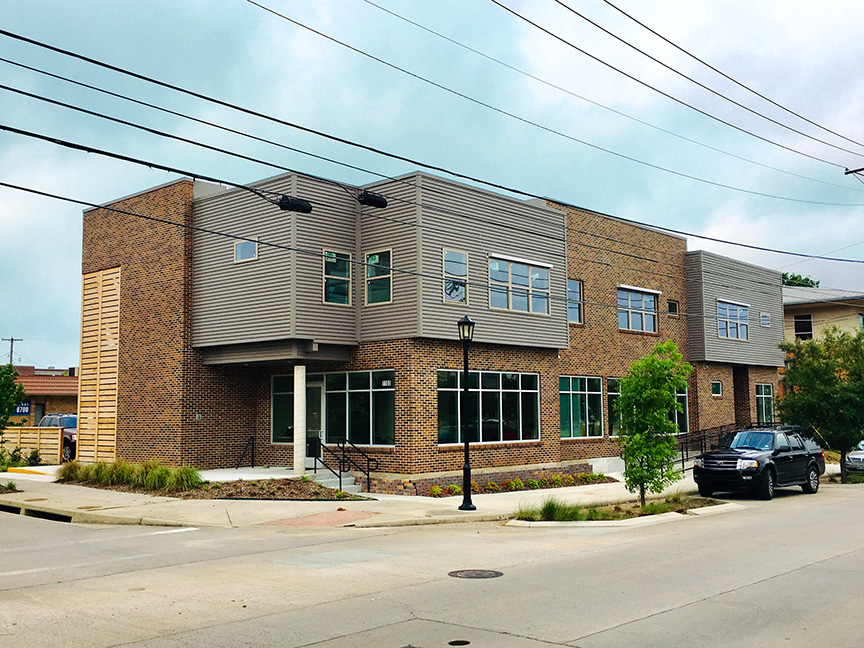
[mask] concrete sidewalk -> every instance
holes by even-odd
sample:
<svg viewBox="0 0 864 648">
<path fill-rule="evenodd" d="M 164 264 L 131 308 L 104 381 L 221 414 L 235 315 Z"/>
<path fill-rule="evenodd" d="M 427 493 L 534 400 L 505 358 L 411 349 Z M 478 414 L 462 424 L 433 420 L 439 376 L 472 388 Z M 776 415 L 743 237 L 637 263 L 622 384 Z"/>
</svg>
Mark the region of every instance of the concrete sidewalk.
<svg viewBox="0 0 864 648">
<path fill-rule="evenodd" d="M 553 489 L 472 495 L 476 511 L 469 512 L 457 510 L 463 497 L 432 498 L 428 497 L 369 494 L 375 500 L 357 501 L 189 500 L 53 483 L 53 468 L 40 467 L 27 472 L 0 473 L 0 485 L 13 480 L 23 492 L 0 495 L 0 511 L 81 523 L 182 526 L 248 527 L 253 526 L 344 526 L 371 527 L 502 520 L 510 519 L 521 504 L 534 505 L 551 496 L 569 503 L 587 505 L 636 500 L 636 496 L 627 491 L 621 482 Z M 253 479 L 290 476 L 290 470 L 270 468 L 217 471 L 202 471 L 202 478 L 212 481 L 227 481 L 226 477 Z M 669 488 L 666 493 L 688 493 L 697 490 L 690 472 L 686 477 Z M 622 480 L 621 474 L 609 475 Z"/>
</svg>

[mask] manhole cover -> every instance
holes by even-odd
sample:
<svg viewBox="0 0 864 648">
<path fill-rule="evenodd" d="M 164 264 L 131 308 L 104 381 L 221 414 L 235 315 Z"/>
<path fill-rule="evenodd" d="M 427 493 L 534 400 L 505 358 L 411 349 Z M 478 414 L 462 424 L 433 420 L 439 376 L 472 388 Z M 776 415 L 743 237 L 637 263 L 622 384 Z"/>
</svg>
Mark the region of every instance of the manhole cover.
<svg viewBox="0 0 864 648">
<path fill-rule="evenodd" d="M 450 572 L 448 575 L 452 577 L 470 579 L 484 579 L 495 578 L 503 576 L 502 572 L 491 570 L 485 570 L 470 569 L 466 570 L 458 570 Z"/>
</svg>

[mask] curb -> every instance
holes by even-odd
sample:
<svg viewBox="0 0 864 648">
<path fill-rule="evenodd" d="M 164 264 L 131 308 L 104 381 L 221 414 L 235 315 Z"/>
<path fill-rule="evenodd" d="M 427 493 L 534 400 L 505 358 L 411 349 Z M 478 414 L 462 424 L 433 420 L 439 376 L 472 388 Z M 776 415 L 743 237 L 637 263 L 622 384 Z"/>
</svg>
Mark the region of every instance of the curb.
<svg viewBox="0 0 864 648">
<path fill-rule="evenodd" d="M 586 527 L 591 528 L 606 527 L 604 528 L 647 526 L 669 522 L 684 520 L 689 516 L 707 516 L 732 512 L 747 509 L 747 506 L 735 503 L 727 503 L 718 505 L 691 509 L 685 514 L 675 512 L 630 518 L 622 520 L 570 521 L 535 521 L 511 520 L 507 522 L 505 526 L 532 527 Z"/>
<path fill-rule="evenodd" d="M 345 527 L 372 528 L 414 526 L 461 523 L 486 522 L 494 522 L 508 520 L 512 517 L 512 513 L 501 513 L 497 514 L 471 514 L 462 516 L 458 515 L 441 517 L 434 517 L 412 518 L 396 520 L 377 520 L 371 518 L 344 525 Z"/>
</svg>

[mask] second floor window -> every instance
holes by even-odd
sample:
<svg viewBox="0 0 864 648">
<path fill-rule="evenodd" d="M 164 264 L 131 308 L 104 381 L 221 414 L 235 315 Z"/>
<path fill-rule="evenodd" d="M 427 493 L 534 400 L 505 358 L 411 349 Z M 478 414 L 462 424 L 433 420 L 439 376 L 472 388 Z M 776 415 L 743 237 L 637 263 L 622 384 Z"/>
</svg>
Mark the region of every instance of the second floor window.
<svg viewBox="0 0 864 648">
<path fill-rule="evenodd" d="M 325 303 L 349 305 L 351 290 L 351 255 L 347 253 L 325 250 L 323 259 L 324 275 L 323 299 Z"/>
<path fill-rule="evenodd" d="M 656 295 L 651 293 L 638 291 L 630 289 L 619 288 L 617 292 L 618 320 L 619 329 L 652 332 L 657 332 L 656 314 L 657 302 Z"/>
<path fill-rule="evenodd" d="M 549 314 L 550 287 L 549 268 L 492 258 L 489 263 L 490 273 L 490 307 L 525 312 Z"/>
<path fill-rule="evenodd" d="M 568 322 L 580 324 L 583 323 L 583 281 L 568 279 L 567 288 Z"/>
<path fill-rule="evenodd" d="M 258 245 L 256 241 L 239 241 L 234 243 L 234 259 L 235 263 L 254 260 L 258 258 Z"/>
<path fill-rule="evenodd" d="M 718 332 L 719 337 L 743 340 L 747 340 L 749 332 L 749 323 L 748 306 L 718 301 L 717 306 Z"/>
<path fill-rule="evenodd" d="M 467 294 L 467 253 L 445 249 L 443 253 L 443 298 L 444 302 L 453 303 L 467 303 L 468 299 Z"/>
<path fill-rule="evenodd" d="M 366 304 L 388 303 L 392 301 L 392 279 L 391 254 L 389 250 L 366 254 Z"/>
<path fill-rule="evenodd" d="M 794 333 L 795 337 L 799 339 L 812 339 L 813 335 L 812 314 L 803 314 L 801 315 L 794 315 L 793 319 Z"/>
</svg>

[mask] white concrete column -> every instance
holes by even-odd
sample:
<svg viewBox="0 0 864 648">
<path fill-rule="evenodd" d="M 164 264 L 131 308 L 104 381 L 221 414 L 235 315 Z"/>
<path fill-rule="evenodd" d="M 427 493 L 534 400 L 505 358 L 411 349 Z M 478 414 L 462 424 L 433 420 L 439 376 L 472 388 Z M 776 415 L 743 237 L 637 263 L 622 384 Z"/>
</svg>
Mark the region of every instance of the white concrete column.
<svg viewBox="0 0 864 648">
<path fill-rule="evenodd" d="M 293 417 L 294 427 L 294 450 L 293 471 L 295 475 L 304 475 L 306 459 L 306 427 L 307 423 L 306 402 L 306 366 L 298 364 L 294 368 L 294 391 L 293 395 L 294 409 Z"/>
</svg>

